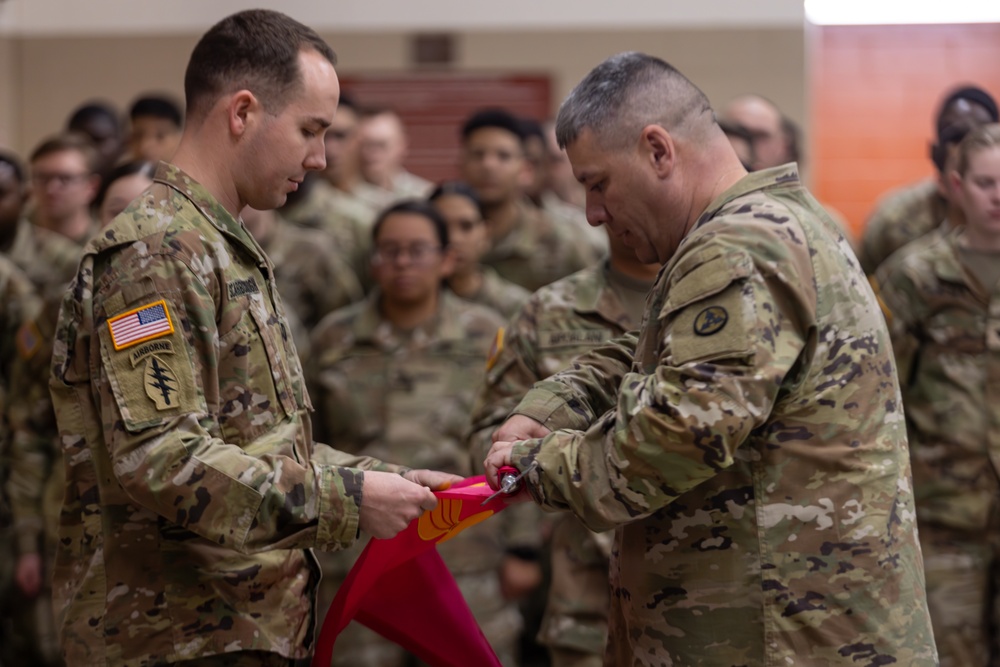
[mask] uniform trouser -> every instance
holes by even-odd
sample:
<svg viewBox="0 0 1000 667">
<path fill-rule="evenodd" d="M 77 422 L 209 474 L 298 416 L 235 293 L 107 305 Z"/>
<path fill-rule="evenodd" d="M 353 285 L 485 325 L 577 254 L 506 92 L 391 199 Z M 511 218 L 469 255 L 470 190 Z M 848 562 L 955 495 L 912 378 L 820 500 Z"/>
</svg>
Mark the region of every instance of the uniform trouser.
<svg viewBox="0 0 1000 667">
<path fill-rule="evenodd" d="M 610 550 L 613 531 L 597 534 L 586 528 L 575 516 L 564 514 L 556 522 L 551 541 L 551 584 L 541 629 L 538 635 L 539 641 L 548 647 L 553 667 L 581 667 L 602 665 L 607 637 L 610 596 L 608 579 Z"/>
<path fill-rule="evenodd" d="M 948 528 L 926 523 L 918 526 L 923 555 L 928 601 L 941 667 L 1000 667 L 1000 643 L 998 637 L 1000 614 L 1000 531 L 994 529 L 975 532 Z"/>
</svg>

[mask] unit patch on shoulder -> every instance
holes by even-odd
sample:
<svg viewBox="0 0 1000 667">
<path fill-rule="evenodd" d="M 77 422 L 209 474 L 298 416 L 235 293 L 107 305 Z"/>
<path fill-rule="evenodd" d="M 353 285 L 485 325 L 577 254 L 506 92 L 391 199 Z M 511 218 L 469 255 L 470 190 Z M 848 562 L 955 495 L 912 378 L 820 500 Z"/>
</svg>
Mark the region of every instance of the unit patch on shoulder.
<svg viewBox="0 0 1000 667">
<path fill-rule="evenodd" d="M 725 326 L 729 318 L 727 310 L 720 306 L 710 306 L 700 311 L 694 321 L 693 327 L 695 335 L 704 336 L 710 336 L 722 330 Z"/>
<path fill-rule="evenodd" d="M 177 407 L 179 390 L 179 383 L 172 369 L 161 359 L 157 355 L 152 355 L 147 358 L 144 376 L 144 384 L 146 393 L 154 402 L 158 410 L 165 410 Z"/>
<path fill-rule="evenodd" d="M 505 330 L 502 326 L 498 330 L 490 349 L 486 365 L 486 370 L 489 371 L 495 366 L 503 350 Z"/>
<path fill-rule="evenodd" d="M 161 299 L 157 301 L 110 318 L 107 323 L 115 351 L 119 351 L 149 340 L 168 335 L 174 333 L 174 328 L 166 301 Z"/>
<path fill-rule="evenodd" d="M 24 323 L 18 330 L 16 337 L 16 344 L 20 357 L 25 360 L 31 359 L 41 346 L 42 335 L 34 321 L 31 320 Z"/>
</svg>

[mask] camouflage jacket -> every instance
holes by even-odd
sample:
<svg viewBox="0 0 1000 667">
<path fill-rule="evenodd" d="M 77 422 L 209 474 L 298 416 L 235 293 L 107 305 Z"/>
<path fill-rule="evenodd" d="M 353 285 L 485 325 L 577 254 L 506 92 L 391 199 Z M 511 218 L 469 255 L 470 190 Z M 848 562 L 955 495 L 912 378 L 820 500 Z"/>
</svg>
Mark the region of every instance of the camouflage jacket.
<svg viewBox="0 0 1000 667">
<path fill-rule="evenodd" d="M 274 265 L 275 279 L 286 309 L 294 311 L 305 328 L 311 331 L 326 314 L 362 299 L 364 295 L 356 274 L 340 256 L 331 238 L 318 230 L 299 227 L 285 221 L 279 214 L 273 232 L 260 244 Z"/>
<path fill-rule="evenodd" d="M 936 182 L 932 180 L 926 180 L 891 192 L 881 199 L 866 223 L 858 254 L 862 267 L 867 274 L 873 274 L 881 263 L 898 249 L 941 225 L 947 215 L 947 203 L 940 194 Z"/>
<path fill-rule="evenodd" d="M 587 237 L 567 224 L 556 222 L 540 210 L 524 202 L 520 207 L 520 215 L 514 227 L 481 258 L 482 263 L 492 267 L 504 278 L 532 291 L 593 264 L 600 259 L 588 242 Z"/>
<path fill-rule="evenodd" d="M 282 208 L 279 212 L 284 219 L 296 225 L 320 230 L 330 235 L 340 256 L 353 270 L 363 285 L 367 285 L 369 278 L 369 262 L 372 246 L 371 233 L 372 225 L 378 209 L 370 207 L 352 196 L 334 188 L 317 176 L 313 176 L 315 181 L 301 201 Z"/>
<path fill-rule="evenodd" d="M 544 191 L 541 197 L 540 207 L 543 212 L 556 221 L 567 225 L 573 232 L 585 236 L 596 257 L 605 257 L 609 251 L 608 235 L 602 226 L 593 226 L 588 223 L 584 210 L 562 200 L 553 191 Z"/>
<path fill-rule="evenodd" d="M 512 457 L 518 466 L 539 465 L 528 477 L 531 493 L 547 507 L 572 509 L 593 530 L 617 527 L 611 565 L 611 613 L 606 664 L 764 665 L 935 665 L 936 653 L 926 604 L 900 395 L 888 333 L 875 298 L 846 241 L 801 184 L 793 164 L 748 175 L 712 202 L 662 271 L 650 295 L 641 329 L 577 359 L 573 367 L 535 386 L 515 410 L 559 429 L 545 438 L 515 444 Z"/>
<path fill-rule="evenodd" d="M 363 479 L 361 468 L 380 464 L 313 445 L 305 385 L 273 281 L 273 268 L 250 234 L 205 189 L 175 167 L 161 163 L 151 187 L 87 245 L 78 275 L 62 306 L 53 357 L 52 393 L 68 472 L 53 587 L 64 652 L 69 665 L 134 665 L 176 661 L 241 650 L 269 651 L 295 659 L 310 655 L 313 631 L 312 607 L 318 572 L 308 548 L 339 549 L 356 541 Z"/>
<path fill-rule="evenodd" d="M 504 322 L 495 311 L 462 300 L 442 289 L 438 316 L 434 321 L 407 334 L 400 334 L 379 314 L 377 290 L 363 302 L 329 315 L 314 332 L 311 384 L 317 407 L 317 431 L 344 451 L 395 461 L 410 467 L 442 470 L 466 476 L 470 474 L 468 453 L 463 439 L 467 430 L 473 392 L 481 383 L 490 342 Z M 482 571 L 494 567 L 500 556 L 491 526 L 484 526 L 485 531 L 467 531 L 439 549 L 453 572 Z M 339 556 L 324 557 L 324 567 Z"/>
<path fill-rule="evenodd" d="M 911 453 L 918 520 L 963 530 L 978 531 L 986 529 L 1000 507 L 1000 412 L 1000 379 L 992 371 L 1000 343 L 996 318 L 1000 316 L 1000 292 L 985 288 L 964 266 L 957 246 L 964 230 L 960 229 L 927 236 L 907 246 L 880 267 L 876 277 L 890 327 L 901 382 Z"/>
<path fill-rule="evenodd" d="M 76 274 L 82 248 L 64 235 L 34 225 L 25 218 L 18 223 L 18 228 L 11 246 L 5 253 L 28 277 L 35 286 L 41 297 L 46 298 L 54 294 L 62 294 L 66 286 Z"/>
<path fill-rule="evenodd" d="M 501 277 L 494 269 L 488 266 L 481 266 L 482 276 L 482 284 L 478 292 L 470 296 L 462 297 L 467 300 L 493 309 L 506 319 L 512 317 L 529 298 L 530 293 L 522 287 Z"/>
</svg>

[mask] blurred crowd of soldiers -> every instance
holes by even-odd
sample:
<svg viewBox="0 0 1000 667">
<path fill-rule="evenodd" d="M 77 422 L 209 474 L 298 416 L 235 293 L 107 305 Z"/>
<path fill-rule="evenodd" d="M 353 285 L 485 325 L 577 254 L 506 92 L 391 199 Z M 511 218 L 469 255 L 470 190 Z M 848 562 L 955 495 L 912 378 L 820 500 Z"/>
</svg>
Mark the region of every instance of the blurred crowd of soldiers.
<svg viewBox="0 0 1000 667">
<path fill-rule="evenodd" d="M 646 263 L 585 219 L 585 196 L 548 122 L 517 117 L 499 108 L 477 111 L 455 130 L 461 137 L 460 180 L 434 184 L 406 170 L 407 140 L 405 125 L 392 109 L 367 109 L 345 94 L 326 136 L 326 169 L 309 175 L 276 211 L 245 210 L 241 220 L 273 262 L 275 277 L 309 387 L 317 441 L 394 463 L 467 475 L 481 473 L 491 434 L 532 385 L 567 366 L 580 353 L 639 327 L 646 296 L 661 266 Z M 963 184 L 971 155 L 958 149 L 969 132 L 998 120 L 996 103 L 984 90 L 966 86 L 948 93 L 940 104 L 930 153 L 937 177 L 889 195 L 875 206 L 863 236 L 854 244 L 866 273 L 877 278 L 900 365 L 929 595 L 942 665 L 998 665 L 995 610 L 1000 586 L 1000 459 L 991 357 L 997 348 L 997 250 L 961 243 L 966 220 Z M 108 104 L 88 103 L 70 114 L 65 130 L 43 141 L 24 159 L 0 150 L 0 408 L 0 665 L 60 665 L 62 660 L 50 586 L 63 494 L 63 458 L 47 383 L 60 302 L 75 274 L 84 245 L 153 182 L 158 161 L 169 161 L 183 130 L 183 111 L 169 96 L 147 94 L 133 103 L 126 122 Z M 552 519 L 528 503 L 465 533 L 440 550 L 504 665 L 600 666 L 607 630 L 609 534 L 592 533 L 570 514 Z M 772 102 L 747 94 L 719 109 L 720 123 L 750 172 L 801 160 L 799 130 Z M 407 665 L 413 659 L 364 628 L 350 627 L 333 661 L 343 665 Z M 324 611 L 360 550 L 318 555 L 323 569 L 319 606 Z"/>
</svg>

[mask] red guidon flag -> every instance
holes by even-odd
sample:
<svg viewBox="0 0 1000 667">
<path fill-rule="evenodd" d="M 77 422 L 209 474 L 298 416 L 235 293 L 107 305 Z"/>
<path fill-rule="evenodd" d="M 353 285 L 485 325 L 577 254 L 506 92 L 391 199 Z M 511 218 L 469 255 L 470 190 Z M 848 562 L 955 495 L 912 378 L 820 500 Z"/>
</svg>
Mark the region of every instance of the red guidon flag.
<svg viewBox="0 0 1000 667">
<path fill-rule="evenodd" d="M 312 663 L 312 667 L 329 667 L 337 636 L 352 620 L 356 620 L 406 649 L 434 667 L 501 667 L 500 662 L 481 631 L 450 573 L 437 552 L 436 545 L 501 511 L 508 505 L 508 499 L 501 495 L 483 506 L 482 502 L 493 493 L 481 475 L 466 480 L 444 491 L 437 491 L 438 505 L 434 510 L 425 513 L 393 538 L 387 540 L 371 539 L 340 588 L 326 615 Z"/>
</svg>

